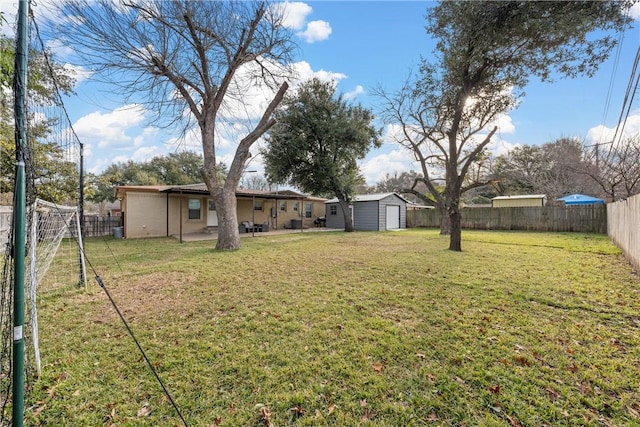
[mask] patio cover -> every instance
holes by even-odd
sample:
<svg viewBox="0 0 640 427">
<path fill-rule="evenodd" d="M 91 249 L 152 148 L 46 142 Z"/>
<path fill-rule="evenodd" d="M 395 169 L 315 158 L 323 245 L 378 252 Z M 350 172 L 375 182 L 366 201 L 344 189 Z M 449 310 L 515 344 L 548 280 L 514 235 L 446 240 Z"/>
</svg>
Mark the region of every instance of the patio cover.
<svg viewBox="0 0 640 427">
<path fill-rule="evenodd" d="M 599 204 L 604 205 L 605 201 L 601 199 L 590 196 L 579 194 L 571 194 L 573 195 L 568 195 L 556 200 L 564 201 L 566 205 L 590 205 Z"/>
</svg>

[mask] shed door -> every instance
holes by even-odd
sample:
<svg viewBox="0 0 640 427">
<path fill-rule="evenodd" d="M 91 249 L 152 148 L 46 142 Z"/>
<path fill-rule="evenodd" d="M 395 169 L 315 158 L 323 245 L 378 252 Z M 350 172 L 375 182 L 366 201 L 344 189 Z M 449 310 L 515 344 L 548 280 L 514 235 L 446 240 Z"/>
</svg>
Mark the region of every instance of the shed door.
<svg viewBox="0 0 640 427">
<path fill-rule="evenodd" d="M 208 200 L 207 221 L 207 226 L 217 226 L 218 224 L 218 219 L 214 201 L 211 199 Z"/>
<path fill-rule="evenodd" d="M 386 205 L 386 230 L 395 229 L 400 229 L 400 206 L 390 205 Z"/>
</svg>

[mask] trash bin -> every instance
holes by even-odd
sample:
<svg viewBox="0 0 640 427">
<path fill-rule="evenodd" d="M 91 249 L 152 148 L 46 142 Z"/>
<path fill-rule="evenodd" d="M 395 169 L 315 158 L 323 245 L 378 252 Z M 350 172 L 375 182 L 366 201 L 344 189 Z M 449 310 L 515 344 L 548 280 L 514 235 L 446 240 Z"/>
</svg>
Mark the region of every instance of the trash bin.
<svg viewBox="0 0 640 427">
<path fill-rule="evenodd" d="M 124 234 L 124 227 L 122 226 L 118 227 L 114 227 L 113 230 L 113 237 L 116 239 L 122 239 Z"/>
<path fill-rule="evenodd" d="M 267 222 L 266 222 L 262 224 L 262 232 L 269 232 L 270 224 Z"/>
<path fill-rule="evenodd" d="M 294 229 L 302 229 L 302 219 L 291 219 L 291 228 Z"/>
</svg>

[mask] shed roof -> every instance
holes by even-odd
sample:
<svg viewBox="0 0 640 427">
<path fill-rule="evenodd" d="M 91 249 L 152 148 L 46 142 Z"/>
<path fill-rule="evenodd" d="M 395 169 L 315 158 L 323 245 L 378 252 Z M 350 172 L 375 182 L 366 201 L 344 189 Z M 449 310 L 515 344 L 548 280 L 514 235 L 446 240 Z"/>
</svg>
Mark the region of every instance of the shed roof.
<svg viewBox="0 0 640 427">
<path fill-rule="evenodd" d="M 394 195 L 401 199 L 406 203 L 411 203 L 403 197 L 397 193 L 390 192 L 388 193 L 366 194 L 359 195 L 355 195 L 352 200 L 353 203 L 361 202 L 374 201 L 379 201 L 384 199 L 390 196 Z M 325 202 L 326 203 L 337 203 L 338 199 L 336 197 Z"/>
<path fill-rule="evenodd" d="M 520 199 L 537 199 L 546 198 L 546 195 L 542 194 L 543 195 L 518 195 L 502 196 L 498 196 L 491 199 L 492 200 L 499 200 Z"/>
</svg>

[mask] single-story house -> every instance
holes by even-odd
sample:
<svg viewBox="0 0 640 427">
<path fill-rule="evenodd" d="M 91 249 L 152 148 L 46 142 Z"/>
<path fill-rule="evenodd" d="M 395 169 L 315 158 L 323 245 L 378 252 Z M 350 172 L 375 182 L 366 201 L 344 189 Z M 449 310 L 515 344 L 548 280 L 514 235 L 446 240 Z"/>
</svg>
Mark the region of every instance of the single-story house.
<svg viewBox="0 0 640 427">
<path fill-rule="evenodd" d="M 492 198 L 491 206 L 494 208 L 509 207 L 531 207 L 546 206 L 546 195 L 514 195 L 512 196 L 500 196 Z"/>
<path fill-rule="evenodd" d="M 205 183 L 188 185 L 140 186 L 117 186 L 116 197 L 120 201 L 124 227 L 123 236 L 129 238 L 173 236 L 215 230 L 218 224 L 216 207 Z M 272 230 L 288 228 L 314 227 L 314 220 L 325 214 L 324 198 L 312 197 L 289 190 L 271 192 L 256 190 L 236 189 L 238 222 L 251 222 L 255 224 L 269 224 L 264 228 Z"/>
<path fill-rule="evenodd" d="M 349 207 L 352 213 L 353 227 L 356 230 L 381 230 L 406 229 L 406 214 L 408 201 L 396 193 L 385 193 L 383 194 L 376 194 L 356 195 L 353 199 Z M 344 229 L 345 225 L 343 212 L 337 198 L 325 201 L 326 209 L 326 227 L 333 228 Z"/>
<path fill-rule="evenodd" d="M 581 205 L 605 205 L 605 200 L 594 197 L 580 194 L 572 194 L 556 199 L 559 201 L 563 201 L 566 206 Z"/>
</svg>

